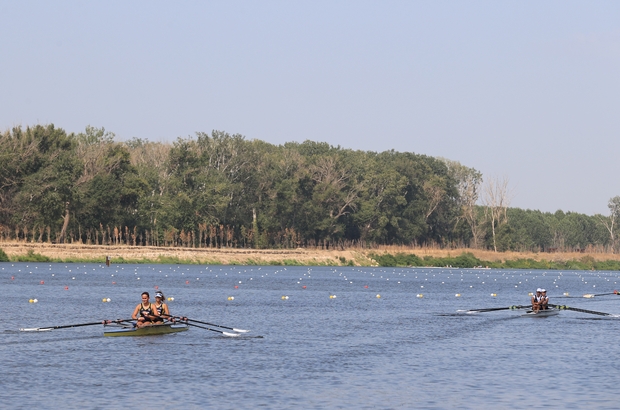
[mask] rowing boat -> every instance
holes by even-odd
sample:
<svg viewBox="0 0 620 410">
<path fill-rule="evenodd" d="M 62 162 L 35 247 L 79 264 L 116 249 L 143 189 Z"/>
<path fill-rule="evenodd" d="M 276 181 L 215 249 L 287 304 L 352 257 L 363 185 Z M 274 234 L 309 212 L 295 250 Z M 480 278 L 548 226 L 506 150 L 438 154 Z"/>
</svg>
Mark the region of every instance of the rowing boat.
<svg viewBox="0 0 620 410">
<path fill-rule="evenodd" d="M 159 335 L 186 331 L 189 329 L 189 325 L 182 324 L 165 323 L 165 324 L 147 326 L 140 328 L 128 327 L 123 327 L 105 326 L 104 332 L 104 336 L 136 336 Z"/>
<path fill-rule="evenodd" d="M 539 317 L 545 317 L 554 316 L 559 314 L 559 310 L 551 307 L 550 308 L 542 310 L 535 311 L 533 310 L 529 310 L 522 316 Z"/>
</svg>

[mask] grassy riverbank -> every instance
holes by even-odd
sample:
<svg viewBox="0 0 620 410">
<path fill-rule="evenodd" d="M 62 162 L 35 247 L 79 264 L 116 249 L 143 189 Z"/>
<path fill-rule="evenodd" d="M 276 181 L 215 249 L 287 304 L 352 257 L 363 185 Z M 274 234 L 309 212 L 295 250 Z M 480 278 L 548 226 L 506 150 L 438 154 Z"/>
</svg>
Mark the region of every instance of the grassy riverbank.
<svg viewBox="0 0 620 410">
<path fill-rule="evenodd" d="M 462 249 L 451 250 L 427 248 L 386 247 L 370 250 L 361 249 L 347 250 L 320 250 L 302 249 L 280 250 L 182 248 L 83 245 L 79 244 L 58 244 L 11 242 L 2 242 L 0 246 L 0 261 L 23 262 L 102 263 L 110 256 L 112 263 L 165 264 L 251 265 L 318 266 L 381 266 L 450 267 L 471 268 L 478 267 L 524 269 L 605 270 L 620 270 L 620 255 L 599 253 L 522 253 L 514 252 L 496 253 L 491 251 Z"/>
</svg>

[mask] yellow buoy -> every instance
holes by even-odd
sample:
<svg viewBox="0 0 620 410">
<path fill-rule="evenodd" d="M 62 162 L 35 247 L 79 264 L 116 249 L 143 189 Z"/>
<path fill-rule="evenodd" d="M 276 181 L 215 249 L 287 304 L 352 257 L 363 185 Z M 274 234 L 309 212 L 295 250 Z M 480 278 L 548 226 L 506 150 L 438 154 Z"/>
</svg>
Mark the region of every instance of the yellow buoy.
<svg viewBox="0 0 620 410">
<path fill-rule="evenodd" d="M 29 299 L 29 303 L 34 303 L 34 300 L 33 299 Z"/>
<path fill-rule="evenodd" d="M 230 296 L 226 299 L 230 301 L 234 300 L 234 297 L 233 296 Z"/>
<path fill-rule="evenodd" d="M 377 293 L 376 298 L 381 298 L 381 296 L 382 295 L 378 294 Z"/>
<path fill-rule="evenodd" d="M 417 294 L 416 297 L 421 298 L 425 297 L 424 296 L 423 294 Z"/>
<path fill-rule="evenodd" d="M 491 297 L 495 297 L 498 295 L 495 293 L 491 293 Z"/>
<path fill-rule="evenodd" d="M 330 295 L 329 298 L 331 299 L 335 299 L 336 297 L 336 295 Z"/>
<path fill-rule="evenodd" d="M 167 300 L 170 301 L 174 301 L 174 297 L 168 297 Z"/>
<path fill-rule="evenodd" d="M 281 299 L 283 300 L 287 300 L 290 298 L 287 296 L 282 296 Z"/>
<path fill-rule="evenodd" d="M 455 297 L 461 297 L 461 295 L 462 294 L 459 293 L 455 294 Z"/>
<path fill-rule="evenodd" d="M 563 295 L 566 296 L 570 296 L 569 292 L 564 292 Z"/>
</svg>

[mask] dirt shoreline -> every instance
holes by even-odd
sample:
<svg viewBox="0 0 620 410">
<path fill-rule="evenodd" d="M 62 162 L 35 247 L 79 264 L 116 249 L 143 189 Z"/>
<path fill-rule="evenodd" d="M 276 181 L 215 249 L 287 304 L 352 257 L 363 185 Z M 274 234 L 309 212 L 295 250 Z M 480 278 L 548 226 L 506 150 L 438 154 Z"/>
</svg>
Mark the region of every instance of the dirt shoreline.
<svg viewBox="0 0 620 410">
<path fill-rule="evenodd" d="M 480 260 L 492 262 L 502 262 L 521 259 L 558 262 L 580 260 L 586 257 L 599 261 L 620 260 L 620 255 L 603 253 L 568 253 L 496 252 L 485 250 L 459 249 L 414 248 L 395 246 L 384 246 L 374 249 L 325 250 L 316 249 L 272 249 L 264 250 L 231 248 L 225 249 L 165 247 L 114 245 L 107 246 L 97 245 L 32 243 L 22 242 L 0 242 L 0 248 L 12 259 L 32 252 L 52 259 L 65 261 L 78 260 L 105 261 L 106 256 L 110 256 L 113 261 L 137 261 L 144 260 L 155 261 L 168 258 L 190 263 L 211 264 L 264 265 L 277 264 L 326 265 L 336 266 L 340 265 L 371 266 L 376 265 L 370 254 L 389 253 L 393 255 L 399 253 L 415 254 L 420 257 L 430 256 L 435 257 L 454 257 L 466 252 L 471 253 Z"/>
</svg>

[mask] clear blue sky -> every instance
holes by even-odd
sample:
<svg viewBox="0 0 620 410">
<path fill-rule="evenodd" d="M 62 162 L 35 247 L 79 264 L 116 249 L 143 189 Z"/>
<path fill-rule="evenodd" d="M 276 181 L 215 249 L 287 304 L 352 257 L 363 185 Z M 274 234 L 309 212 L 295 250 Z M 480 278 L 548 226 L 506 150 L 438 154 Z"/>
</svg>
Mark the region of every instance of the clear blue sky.
<svg viewBox="0 0 620 410">
<path fill-rule="evenodd" d="M 486 176 L 508 177 L 514 194 L 511 206 L 554 212 L 559 209 L 590 214 L 607 212 L 607 199 L 620 194 L 620 1 L 612 1 L 190 1 L 0 1 L 0 128 L 51 123 L 77 133 L 90 124 L 114 132 L 120 140 L 139 138 L 170 141 L 217 129 L 276 144 L 310 139 L 354 149 L 378 151 L 393 149 L 449 158 L 481 171 Z"/>
</svg>

